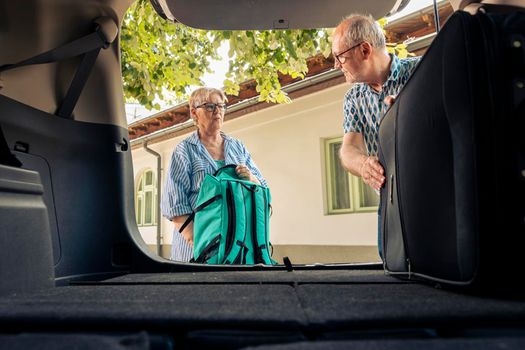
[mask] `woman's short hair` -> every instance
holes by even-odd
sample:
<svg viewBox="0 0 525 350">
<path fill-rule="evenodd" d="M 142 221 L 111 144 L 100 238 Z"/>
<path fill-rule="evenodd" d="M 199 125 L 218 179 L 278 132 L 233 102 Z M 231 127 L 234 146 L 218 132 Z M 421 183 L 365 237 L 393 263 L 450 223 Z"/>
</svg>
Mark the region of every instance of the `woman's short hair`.
<svg viewBox="0 0 525 350">
<path fill-rule="evenodd" d="M 344 19 L 341 23 L 342 24 L 346 22 L 346 29 L 344 32 L 343 36 L 347 45 L 350 46 L 355 45 L 360 42 L 365 41 L 369 42 L 373 47 L 382 48 L 386 46 L 386 41 L 384 33 L 379 24 L 370 16 L 359 14 L 351 14 Z"/>
<path fill-rule="evenodd" d="M 193 91 L 189 99 L 189 104 L 190 108 L 194 108 L 204 103 L 206 103 L 211 95 L 219 95 L 225 104 L 228 100 L 225 94 L 222 90 L 214 88 L 206 87 L 202 87 Z"/>
</svg>

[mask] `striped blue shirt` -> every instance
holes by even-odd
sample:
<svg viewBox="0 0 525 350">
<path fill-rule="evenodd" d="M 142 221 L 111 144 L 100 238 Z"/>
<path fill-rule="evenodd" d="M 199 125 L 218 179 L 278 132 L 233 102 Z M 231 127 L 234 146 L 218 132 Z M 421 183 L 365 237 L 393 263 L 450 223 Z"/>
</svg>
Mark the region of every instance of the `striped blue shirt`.
<svg viewBox="0 0 525 350">
<path fill-rule="evenodd" d="M 202 182 L 207 174 L 213 174 L 218 168 L 217 164 L 201 142 L 196 131 L 177 145 L 172 155 L 165 182 L 161 203 L 161 210 L 164 217 L 171 221 L 177 216 L 188 215 L 192 212 L 196 205 L 198 195 Z M 246 148 L 239 140 L 221 133 L 224 143 L 225 164 L 246 165 L 263 186 L 267 186 L 266 182 Z M 193 256 L 193 249 L 187 243 L 179 232 L 175 228 L 173 235 L 171 259 L 179 261 L 189 261 Z"/>
<path fill-rule="evenodd" d="M 385 97 L 392 95 L 396 97 L 411 75 L 420 59 L 420 57 L 412 57 L 404 59 L 400 59 L 393 54 L 390 69 L 390 73 L 380 92 L 378 92 L 365 83 L 356 83 L 347 92 L 344 99 L 344 121 L 343 126 L 345 134 L 349 132 L 361 133 L 363 135 L 368 154 L 371 155 L 377 155 L 378 151 L 378 134 L 380 122 L 388 108 L 384 101 Z"/>
</svg>

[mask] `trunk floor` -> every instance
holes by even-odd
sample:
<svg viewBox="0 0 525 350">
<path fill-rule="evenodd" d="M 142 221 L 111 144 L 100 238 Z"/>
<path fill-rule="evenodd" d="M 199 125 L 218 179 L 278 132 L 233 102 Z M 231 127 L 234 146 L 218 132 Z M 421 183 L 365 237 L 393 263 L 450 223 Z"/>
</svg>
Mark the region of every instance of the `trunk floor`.
<svg viewBox="0 0 525 350">
<path fill-rule="evenodd" d="M 520 328 L 525 325 L 525 298 L 519 299 L 470 295 L 399 280 L 385 275 L 381 270 L 336 271 L 280 271 L 130 274 L 98 282 L 78 282 L 73 285 L 5 296 L 0 299 L 0 324 L 11 329 L 22 327 L 48 328 L 57 326 L 73 328 L 112 329 L 126 328 L 160 330 L 218 328 L 241 329 L 261 329 L 278 331 L 353 332 L 390 329 L 439 329 Z"/>
</svg>

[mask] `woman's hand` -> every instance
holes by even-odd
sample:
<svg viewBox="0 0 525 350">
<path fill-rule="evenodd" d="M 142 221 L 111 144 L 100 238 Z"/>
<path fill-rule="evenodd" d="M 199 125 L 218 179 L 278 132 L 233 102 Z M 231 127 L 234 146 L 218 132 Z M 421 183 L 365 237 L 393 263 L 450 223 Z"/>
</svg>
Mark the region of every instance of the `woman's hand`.
<svg viewBox="0 0 525 350">
<path fill-rule="evenodd" d="M 187 243 L 188 243 L 192 248 L 194 244 L 193 239 L 193 223 L 191 223 L 185 228 L 181 234 Z"/>
<path fill-rule="evenodd" d="M 181 233 L 180 229 L 186 220 L 189 216 L 190 215 L 184 215 L 182 216 L 178 216 L 173 218 L 173 224 L 174 222 L 176 228 L 181 234 L 185 241 L 192 247 L 193 247 L 193 221 L 188 224 Z"/>
<path fill-rule="evenodd" d="M 235 170 L 240 179 L 247 180 L 253 182 L 257 184 L 260 184 L 259 180 L 253 175 L 247 166 L 243 165 L 238 165 Z"/>
</svg>

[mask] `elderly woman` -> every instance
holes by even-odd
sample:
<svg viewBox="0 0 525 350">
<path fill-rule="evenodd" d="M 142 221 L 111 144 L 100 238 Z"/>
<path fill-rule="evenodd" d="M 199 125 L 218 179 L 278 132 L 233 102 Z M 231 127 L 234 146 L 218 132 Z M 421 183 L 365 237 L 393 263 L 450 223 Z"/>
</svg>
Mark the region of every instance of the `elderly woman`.
<svg viewBox="0 0 525 350">
<path fill-rule="evenodd" d="M 221 130 L 223 125 L 227 99 L 224 93 L 218 89 L 203 87 L 194 91 L 189 100 L 190 114 L 197 128 L 195 132 L 178 144 L 173 152 L 165 184 L 161 207 L 163 215 L 175 224 L 172 243 L 171 260 L 188 261 L 193 257 L 193 223 L 190 223 L 180 234 L 179 229 L 194 209 L 202 182 L 206 174 L 212 174 L 220 167 L 231 164 L 237 165 L 236 170 L 238 177 L 266 186 L 266 182 L 251 157 L 248 151 L 240 141 L 224 134 Z"/>
</svg>

